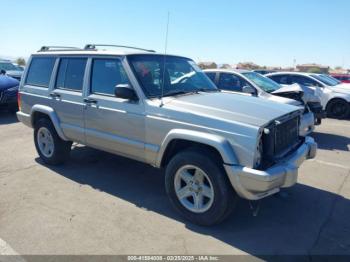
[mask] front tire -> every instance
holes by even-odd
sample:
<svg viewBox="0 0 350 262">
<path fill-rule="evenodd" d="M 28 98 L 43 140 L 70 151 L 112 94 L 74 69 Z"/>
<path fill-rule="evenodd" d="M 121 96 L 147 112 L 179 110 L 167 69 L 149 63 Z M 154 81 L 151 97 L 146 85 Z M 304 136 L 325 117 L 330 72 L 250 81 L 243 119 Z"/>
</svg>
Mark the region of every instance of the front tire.
<svg viewBox="0 0 350 262">
<path fill-rule="evenodd" d="M 166 169 L 165 184 L 167 193 L 170 200 L 173 205 L 185 218 L 194 223 L 200 225 L 208 226 L 220 223 L 229 216 L 236 204 L 238 197 L 235 193 L 229 181 L 221 163 L 217 159 L 209 150 L 190 149 L 179 153 L 171 160 Z"/>
<path fill-rule="evenodd" d="M 350 106 L 348 102 L 342 99 L 335 99 L 331 101 L 330 101 L 328 105 L 327 106 L 327 116 L 331 118 L 342 119 L 344 119 L 348 117 L 350 112 Z"/>
<path fill-rule="evenodd" d="M 40 157 L 46 164 L 53 165 L 58 165 L 64 163 L 68 157 L 70 152 L 72 143 L 67 141 L 62 140 L 58 135 L 52 123 L 49 119 L 45 118 L 40 118 L 35 125 L 34 134 L 34 140 L 36 149 Z"/>
</svg>

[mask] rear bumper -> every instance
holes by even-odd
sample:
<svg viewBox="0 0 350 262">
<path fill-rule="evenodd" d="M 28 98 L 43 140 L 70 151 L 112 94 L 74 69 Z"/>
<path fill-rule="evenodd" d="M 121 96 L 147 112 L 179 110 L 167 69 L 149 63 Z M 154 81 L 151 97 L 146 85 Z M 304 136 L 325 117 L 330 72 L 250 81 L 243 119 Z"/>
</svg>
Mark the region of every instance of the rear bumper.
<svg viewBox="0 0 350 262">
<path fill-rule="evenodd" d="M 20 111 L 19 110 L 16 114 L 19 121 L 26 125 L 26 126 L 31 127 L 32 127 L 31 118 L 32 117 L 28 114 L 26 114 Z"/>
<path fill-rule="evenodd" d="M 317 145 L 313 138 L 307 136 L 304 143 L 292 154 L 287 157 L 277 164 L 264 171 L 249 168 L 241 166 L 225 165 L 224 166 L 230 181 L 236 192 L 243 198 L 251 200 L 257 200 L 268 196 L 278 192 L 282 188 L 293 186 L 297 181 L 298 173 L 298 169 L 305 160 L 314 158 L 316 155 Z"/>
</svg>

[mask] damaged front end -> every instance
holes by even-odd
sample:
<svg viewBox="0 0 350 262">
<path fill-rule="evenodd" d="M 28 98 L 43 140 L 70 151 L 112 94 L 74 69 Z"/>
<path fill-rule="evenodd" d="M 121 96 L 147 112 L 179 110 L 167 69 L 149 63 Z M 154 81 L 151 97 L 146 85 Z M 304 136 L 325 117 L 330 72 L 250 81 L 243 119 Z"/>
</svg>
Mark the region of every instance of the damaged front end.
<svg viewBox="0 0 350 262">
<path fill-rule="evenodd" d="M 323 109 L 320 101 L 318 97 L 314 95 L 314 90 L 311 89 L 305 86 L 302 86 L 298 84 L 292 84 L 294 85 L 285 86 L 271 93 L 274 95 L 291 99 L 298 101 L 299 101 L 305 105 L 305 113 L 310 112 L 314 114 L 315 123 L 316 125 L 320 125 L 322 121 L 322 119 L 326 117 L 325 111 Z"/>
</svg>

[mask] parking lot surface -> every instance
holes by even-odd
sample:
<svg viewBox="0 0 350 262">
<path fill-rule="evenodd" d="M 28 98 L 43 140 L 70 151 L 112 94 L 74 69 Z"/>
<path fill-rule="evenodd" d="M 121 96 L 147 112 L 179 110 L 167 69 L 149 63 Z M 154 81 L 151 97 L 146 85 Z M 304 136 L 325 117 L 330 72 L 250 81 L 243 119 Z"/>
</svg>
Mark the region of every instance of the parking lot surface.
<svg viewBox="0 0 350 262">
<path fill-rule="evenodd" d="M 12 114 L 0 111 L 0 253 L 15 252 L 23 255 L 38 254 L 221 254 L 250 254 L 257 257 L 265 255 L 288 254 L 314 255 L 321 254 L 350 254 L 350 120 L 343 121 L 326 119 L 313 135 L 319 144 L 318 157 L 314 160 L 305 162 L 300 171 L 299 183 L 295 186 L 254 204 L 254 208 L 259 208 L 255 217 L 247 200 L 241 200 L 233 215 L 221 225 L 207 228 L 193 225 L 184 220 L 172 208 L 165 193 L 163 172 L 147 165 L 82 146 L 75 146 L 71 154 L 71 158 L 65 165 L 58 167 L 45 166 L 38 157 L 33 144 L 32 130 L 17 122 L 16 117 Z"/>
</svg>

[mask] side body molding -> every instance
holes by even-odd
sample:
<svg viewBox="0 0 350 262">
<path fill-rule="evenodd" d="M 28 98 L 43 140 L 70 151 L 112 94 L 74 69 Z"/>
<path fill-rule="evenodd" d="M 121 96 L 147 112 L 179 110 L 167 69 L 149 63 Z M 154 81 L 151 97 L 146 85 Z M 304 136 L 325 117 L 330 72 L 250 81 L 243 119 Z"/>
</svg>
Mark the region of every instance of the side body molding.
<svg viewBox="0 0 350 262">
<path fill-rule="evenodd" d="M 34 115 L 37 111 L 38 112 L 45 114 L 49 116 L 55 128 L 57 133 L 62 140 L 68 141 L 61 128 L 59 119 L 55 111 L 50 107 L 43 105 L 34 105 L 31 110 L 30 114 L 31 118 L 31 123 L 33 127 L 34 125 Z"/>
<path fill-rule="evenodd" d="M 179 139 L 182 140 L 186 140 L 199 143 L 210 146 L 214 148 L 219 152 L 223 159 L 224 163 L 230 165 L 234 165 L 239 163 L 237 158 L 231 145 L 228 140 L 218 135 L 205 133 L 197 131 L 188 130 L 182 129 L 172 129 L 167 135 L 161 144 L 160 148 L 156 162 L 156 166 L 160 167 L 165 152 L 167 148 L 171 141 Z"/>
</svg>

